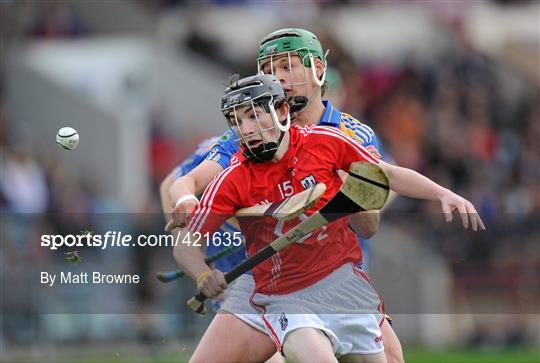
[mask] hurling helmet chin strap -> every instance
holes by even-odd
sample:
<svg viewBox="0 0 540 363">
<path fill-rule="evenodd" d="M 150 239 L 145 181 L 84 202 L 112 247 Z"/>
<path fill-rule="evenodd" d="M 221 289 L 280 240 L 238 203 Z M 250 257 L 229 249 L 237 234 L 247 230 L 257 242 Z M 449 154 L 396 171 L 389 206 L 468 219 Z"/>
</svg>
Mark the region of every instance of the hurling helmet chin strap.
<svg viewBox="0 0 540 363">
<path fill-rule="evenodd" d="M 310 62 L 311 66 L 312 74 L 313 79 L 317 86 L 321 87 L 324 85 L 325 77 L 326 77 L 327 65 L 326 61 L 324 61 L 324 68 L 322 76 L 320 79 L 317 77 L 315 63 L 315 59 L 312 53 L 309 53 L 308 57 L 309 57 Z M 327 50 L 324 56 L 325 60 L 329 53 L 329 50 Z"/>
<path fill-rule="evenodd" d="M 253 162 L 259 163 L 260 162 L 266 162 L 271 161 L 278 149 L 285 135 L 285 132 L 281 132 L 281 134 L 276 143 L 272 142 L 263 144 L 254 149 L 243 150 L 242 152 L 247 159 Z"/>
<path fill-rule="evenodd" d="M 316 74 L 315 59 L 311 52 L 308 56 L 310 61 L 312 73 L 311 73 L 314 81 L 317 86 L 315 90 L 309 98 L 305 96 L 294 96 L 292 100 L 291 108 L 290 112 L 293 114 L 298 113 L 309 105 L 320 91 L 325 81 L 327 68 L 327 64 L 328 63 L 324 62 L 324 70 L 321 78 L 319 79 Z M 328 55 L 330 50 L 327 50 L 324 56 L 324 60 Z"/>
<path fill-rule="evenodd" d="M 316 88 L 312 94 L 309 98 L 305 96 L 294 96 L 292 102 L 291 108 L 290 111 L 291 113 L 296 114 L 306 108 L 313 100 L 320 91 L 321 87 L 316 87 Z M 293 114 L 293 118 L 297 117 Z"/>
<path fill-rule="evenodd" d="M 294 114 L 298 112 L 307 106 L 308 102 L 308 98 L 304 96 L 294 96 L 292 99 L 290 109 L 290 113 Z"/>
<path fill-rule="evenodd" d="M 280 134 L 276 142 L 263 143 L 254 149 L 249 148 L 243 151 L 244 155 L 250 160 L 254 162 L 266 162 L 271 160 L 277 151 L 286 133 L 290 129 L 291 119 L 290 114 L 291 113 L 287 112 L 287 116 L 284 124 L 280 122 L 276 111 L 273 103 L 269 101 L 268 106 L 268 110 L 270 114 L 275 127 L 278 129 Z"/>
</svg>

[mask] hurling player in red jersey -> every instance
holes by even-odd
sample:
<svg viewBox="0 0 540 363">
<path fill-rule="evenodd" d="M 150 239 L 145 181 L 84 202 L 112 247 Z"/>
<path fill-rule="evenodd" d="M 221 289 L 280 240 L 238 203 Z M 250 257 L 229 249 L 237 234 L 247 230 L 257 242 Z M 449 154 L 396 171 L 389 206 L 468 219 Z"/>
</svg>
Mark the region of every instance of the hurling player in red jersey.
<svg viewBox="0 0 540 363">
<path fill-rule="evenodd" d="M 231 165 L 216 177 L 206 190 L 188 225 L 187 241 L 196 233 L 204 234 L 213 232 L 238 209 L 260 203 L 279 201 L 316 183 L 326 183 L 326 192 L 316 206 L 305 214 L 311 214 L 332 198 L 342 184 L 338 171 L 347 170 L 352 162 L 366 161 L 380 165 L 388 176 L 391 189 L 405 196 L 440 201 L 447 220 L 451 220 L 453 211 L 457 209 L 466 228 L 471 223 L 473 230 L 485 228 L 474 207 L 470 202 L 412 170 L 387 164 L 375 158 L 357 142 L 352 140 L 339 130 L 324 126 L 299 127 L 290 125 L 289 106 L 279 81 L 272 75 L 257 75 L 234 82 L 227 90 L 222 102 L 222 109 L 230 125 L 240 138 L 241 151 Z M 324 227 L 254 268 L 253 272 L 256 287 L 250 303 L 262 313 L 268 334 L 290 362 L 336 361 L 336 357 L 347 361 L 370 362 L 386 362 L 379 325 L 383 318 L 381 309 L 382 301 L 364 272 L 355 267 L 361 260 L 361 252 L 354 233 L 348 228 L 347 219 L 343 218 Z M 180 253 L 185 246 L 175 246 L 174 255 L 181 268 L 197 282 L 199 290 L 209 297 L 219 296 L 227 286 L 222 271 L 210 269 L 201 255 Z M 248 254 L 253 254 L 271 242 L 299 220 L 284 223 L 268 218 L 239 220 L 241 229 L 246 238 Z"/>
</svg>

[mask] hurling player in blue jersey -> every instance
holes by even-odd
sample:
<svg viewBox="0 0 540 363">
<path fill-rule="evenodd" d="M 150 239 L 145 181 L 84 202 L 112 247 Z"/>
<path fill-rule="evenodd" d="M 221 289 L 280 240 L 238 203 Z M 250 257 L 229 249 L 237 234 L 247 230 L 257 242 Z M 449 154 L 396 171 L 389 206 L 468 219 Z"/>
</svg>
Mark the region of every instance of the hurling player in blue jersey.
<svg viewBox="0 0 540 363">
<path fill-rule="evenodd" d="M 371 128 L 349 115 L 340 111 L 329 102 L 322 99 L 325 91 L 326 56 L 319 41 L 315 35 L 303 29 L 282 29 L 269 34 L 261 41 L 258 52 L 258 67 L 260 72 L 273 74 L 279 79 L 288 96 L 294 122 L 301 126 L 310 125 L 316 123 L 340 128 L 343 132 L 367 146 L 373 153 L 377 153 L 377 140 Z M 249 311 L 248 301 L 253 291 L 253 278 L 245 276 L 229 286 L 225 293 L 225 301 L 222 310 L 232 314 L 217 314 L 201 340 L 192 358 L 193 362 L 203 362 L 211 360 L 218 355 L 225 361 L 263 361 L 269 358 L 275 349 L 254 309 Z M 176 225 L 182 225 L 198 203 L 195 195 L 201 194 L 216 175 L 228 167 L 232 155 L 238 150 L 237 137 L 232 131 L 227 131 L 219 140 L 205 160 L 187 174 L 175 181 L 169 190 L 169 203 L 174 206 L 172 216 Z M 350 223 L 358 234 L 364 238 L 371 238 L 378 229 L 380 215 L 376 212 L 363 212 L 350 217 Z M 384 321 L 381 326 L 385 348 L 387 362 L 404 362 L 400 343 L 388 322 Z M 215 344 L 225 336 L 230 339 L 227 345 Z M 186 249 L 185 253 L 197 253 L 190 249 Z M 194 276 L 194 280 L 199 280 L 199 276 Z"/>
<path fill-rule="evenodd" d="M 160 189 L 160 195 L 162 199 L 162 205 L 166 214 L 170 214 L 170 204 L 168 201 L 168 189 L 176 180 L 187 174 L 207 158 L 212 149 L 219 141 L 219 137 L 215 137 L 203 141 L 199 144 L 194 152 L 174 169 L 166 178 L 162 183 Z M 240 248 L 227 256 L 218 260 L 213 263 L 215 267 L 222 271 L 228 272 L 246 258 L 246 253 L 245 248 Z M 240 232 L 236 224 L 231 221 L 226 221 L 217 233 L 222 234 L 226 231 L 232 235 Z M 221 251 L 224 246 L 219 243 L 209 243 L 206 247 L 206 253 L 208 256 L 213 255 Z"/>
</svg>

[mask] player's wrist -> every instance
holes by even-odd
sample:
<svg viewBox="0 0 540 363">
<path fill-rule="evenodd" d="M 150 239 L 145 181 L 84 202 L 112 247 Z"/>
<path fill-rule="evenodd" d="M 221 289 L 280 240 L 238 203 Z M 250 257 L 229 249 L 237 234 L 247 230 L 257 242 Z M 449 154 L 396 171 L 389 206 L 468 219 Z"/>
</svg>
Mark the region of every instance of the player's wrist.
<svg viewBox="0 0 540 363">
<path fill-rule="evenodd" d="M 200 284 L 211 271 L 210 270 L 206 270 L 202 272 L 198 275 L 196 282 L 197 288 Z"/>
<path fill-rule="evenodd" d="M 438 186 L 437 190 L 436 191 L 436 198 L 439 200 L 441 200 L 454 192 L 452 192 L 448 189 L 441 186 Z"/>
<path fill-rule="evenodd" d="M 175 202 L 174 209 L 175 209 L 180 205 L 187 201 L 192 200 L 197 202 L 198 203 L 199 201 L 197 197 L 195 195 L 191 194 L 186 194 L 177 199 L 176 204 Z"/>
</svg>

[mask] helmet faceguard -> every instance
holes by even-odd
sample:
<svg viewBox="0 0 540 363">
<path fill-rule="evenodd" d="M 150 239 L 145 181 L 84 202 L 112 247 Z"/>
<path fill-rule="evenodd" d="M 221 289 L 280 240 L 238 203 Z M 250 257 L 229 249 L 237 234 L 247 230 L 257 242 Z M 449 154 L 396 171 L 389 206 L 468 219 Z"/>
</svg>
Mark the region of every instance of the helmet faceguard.
<svg viewBox="0 0 540 363">
<path fill-rule="evenodd" d="M 291 28 L 287 28 L 278 30 L 267 35 L 261 42 L 258 51 L 258 71 L 264 74 L 263 67 L 269 62 L 272 75 L 274 70 L 273 63 L 277 57 L 287 56 L 289 64 L 290 82 L 290 87 L 299 86 L 305 86 L 305 96 L 308 94 L 307 87 L 308 76 L 304 69 L 304 82 L 292 84 L 291 55 L 298 55 L 300 58 L 304 67 L 311 68 L 311 76 L 314 82 L 319 88 L 323 86 L 325 80 L 327 64 L 326 59 L 328 51 L 324 53 L 321 45 L 317 37 L 312 33 L 303 29 Z M 315 63 L 315 58 L 319 58 L 324 63 L 324 70 L 321 78 L 317 78 Z M 305 98 L 305 100 L 298 99 L 299 103 L 304 105 L 300 109 L 307 106 L 318 90 L 310 97 L 296 96 L 299 98 Z M 292 105 L 293 109 L 299 108 Z"/>
<path fill-rule="evenodd" d="M 254 161 L 263 162 L 271 160 L 278 148 L 286 132 L 290 126 L 290 115 L 288 114 L 286 120 L 280 121 L 276 111 L 286 100 L 285 94 L 278 80 L 273 75 L 256 75 L 238 80 L 226 89 L 225 94 L 222 98 L 221 109 L 227 120 L 229 126 L 235 133 L 239 137 L 236 141 L 240 143 L 241 148 L 245 156 L 249 159 Z M 252 112 L 254 119 L 246 122 L 255 122 L 258 131 L 249 135 L 243 134 L 241 127 L 241 121 L 239 115 L 240 110 L 246 111 L 246 108 Z M 264 112 L 269 114 L 272 120 L 272 126 L 263 128 L 260 121 L 257 112 L 258 106 Z M 265 135 L 270 131 L 274 131 L 277 141 L 269 140 Z M 252 141 L 261 139 L 259 145 L 252 145 Z"/>
</svg>

